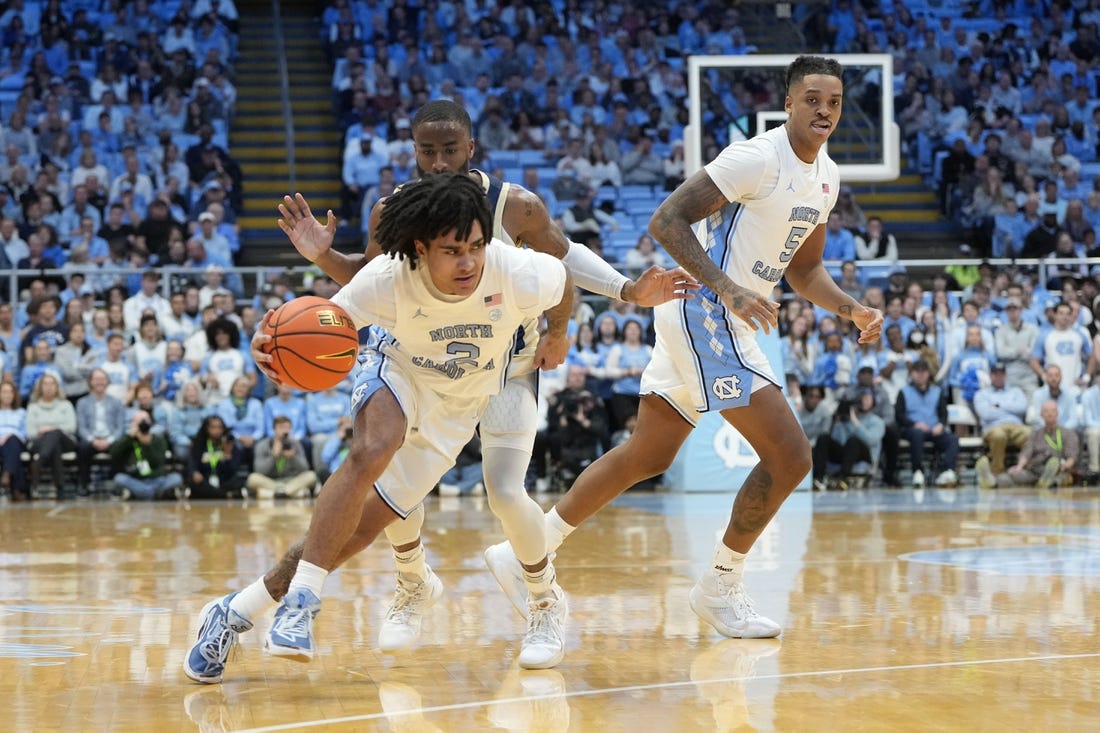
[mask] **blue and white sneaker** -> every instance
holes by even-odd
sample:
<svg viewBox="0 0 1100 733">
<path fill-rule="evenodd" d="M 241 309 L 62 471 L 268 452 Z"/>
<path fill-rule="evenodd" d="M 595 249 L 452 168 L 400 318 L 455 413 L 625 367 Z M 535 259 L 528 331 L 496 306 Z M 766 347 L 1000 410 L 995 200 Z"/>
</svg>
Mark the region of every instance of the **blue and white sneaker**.
<svg viewBox="0 0 1100 733">
<path fill-rule="evenodd" d="M 320 611 L 322 601 L 307 589 L 302 589 L 284 597 L 281 604 L 276 611 L 274 622 L 265 640 L 265 648 L 268 653 L 295 661 L 307 662 L 312 659 L 314 648 L 312 624 L 313 617 Z"/>
<path fill-rule="evenodd" d="M 201 620 L 196 642 L 185 658 L 183 666 L 185 674 L 196 682 L 212 684 L 221 682 L 226 662 L 230 653 L 236 645 L 239 633 L 250 630 L 254 624 L 229 608 L 230 603 L 236 592 L 210 602 L 205 605 L 201 612 Z"/>
</svg>

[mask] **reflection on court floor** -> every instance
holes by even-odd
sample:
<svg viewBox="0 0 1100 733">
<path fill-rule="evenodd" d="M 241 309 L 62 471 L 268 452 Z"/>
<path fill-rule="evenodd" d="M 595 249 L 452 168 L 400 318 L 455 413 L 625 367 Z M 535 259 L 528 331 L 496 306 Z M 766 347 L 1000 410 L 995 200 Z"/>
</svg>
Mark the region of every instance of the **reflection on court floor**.
<svg viewBox="0 0 1100 733">
<path fill-rule="evenodd" d="M 430 561 L 446 586 L 444 599 L 430 611 L 419 648 L 393 657 L 377 652 L 376 639 L 394 584 L 389 549 L 378 542 L 330 578 L 316 626 L 319 655 L 306 666 L 268 657 L 261 647 L 270 618 L 245 635 L 221 685 L 201 687 L 186 680 L 180 669 L 203 603 L 257 578 L 309 524 L 307 502 L 165 505 L 85 503 L 0 506 L 0 691 L 8 701 L 5 730 L 167 730 L 589 731 L 1018 730 L 1088 730 L 1094 724 L 1100 659 L 1095 643 L 1100 605 L 1100 492 L 989 492 L 963 489 L 794 494 L 751 554 L 745 580 L 758 608 L 786 628 L 780 641 L 725 640 L 691 613 L 686 596 L 729 515 L 730 494 L 643 494 L 623 497 L 572 536 L 555 561 L 572 603 L 565 660 L 555 671 L 523 672 L 514 664 L 524 626 L 483 565 L 480 551 L 502 535 L 481 497 L 431 501 L 425 535 Z"/>
</svg>

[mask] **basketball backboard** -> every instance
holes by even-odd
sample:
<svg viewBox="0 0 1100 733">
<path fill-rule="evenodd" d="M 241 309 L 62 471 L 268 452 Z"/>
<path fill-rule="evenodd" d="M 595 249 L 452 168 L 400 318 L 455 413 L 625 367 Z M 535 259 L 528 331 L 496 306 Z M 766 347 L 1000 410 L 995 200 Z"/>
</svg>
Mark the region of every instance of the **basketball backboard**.
<svg viewBox="0 0 1100 733">
<path fill-rule="evenodd" d="M 737 139 L 745 139 L 784 122 L 785 76 L 787 67 L 798 55 L 751 55 L 747 56 L 693 56 L 688 59 L 690 110 L 689 125 L 685 133 L 686 162 L 689 174 L 697 170 L 724 146 Z M 840 62 L 844 69 L 845 98 L 842 119 L 830 139 L 827 152 L 839 166 L 842 181 L 880 181 L 896 179 L 900 170 L 900 130 L 894 121 L 893 98 L 893 58 L 887 54 L 841 54 L 829 56 Z M 709 153 L 705 148 L 712 140 L 717 147 Z"/>
</svg>

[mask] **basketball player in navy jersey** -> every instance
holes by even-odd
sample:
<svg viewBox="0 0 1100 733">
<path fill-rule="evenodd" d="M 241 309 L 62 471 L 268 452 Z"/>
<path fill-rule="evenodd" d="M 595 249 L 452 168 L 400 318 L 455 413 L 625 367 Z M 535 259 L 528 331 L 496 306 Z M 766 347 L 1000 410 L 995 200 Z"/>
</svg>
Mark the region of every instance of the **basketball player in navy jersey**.
<svg viewBox="0 0 1100 733">
<path fill-rule="evenodd" d="M 648 230 L 681 265 L 704 285 L 697 300 L 667 303 L 655 309 L 656 344 L 651 362 L 643 374 L 637 428 L 628 441 L 590 464 L 547 517 L 548 552 L 553 552 L 579 524 L 634 484 L 666 471 L 703 411 L 717 411 L 752 445 L 760 459 L 737 493 L 725 533 L 714 554 L 714 562 L 690 592 L 691 608 L 727 637 L 758 638 L 779 636 L 781 626 L 757 613 L 742 586 L 744 558 L 782 503 L 811 468 L 811 448 L 755 338 L 755 331 L 777 329 L 777 304 L 770 299 L 775 284 L 784 276 L 795 291 L 817 305 L 854 322 L 861 329 L 859 343 L 878 341 L 884 317 L 879 311 L 862 305 L 838 287 L 822 265 L 825 225 L 839 191 L 838 167 L 821 149 L 840 120 L 843 99 L 842 68 L 835 60 L 803 55 L 789 65 L 786 76 L 786 124 L 747 141 L 732 143 L 718 157 L 676 189 L 654 213 Z M 518 564 L 510 558 L 511 573 L 494 572 L 515 604 Z M 497 545 L 486 554 L 500 558 L 510 554 L 506 545 Z M 704 222 L 699 237 L 692 226 Z"/>
<path fill-rule="evenodd" d="M 521 245 L 562 258 L 578 286 L 608 296 L 650 307 L 674 299 L 687 299 L 698 285 L 680 269 L 650 268 L 635 281 L 626 278 L 583 245 L 569 242 L 538 197 L 522 187 L 495 179 L 468 166 L 474 151 L 471 120 L 462 106 L 444 99 L 427 103 L 415 115 L 412 125 L 419 174 L 466 171 L 485 192 L 493 219 L 493 236 L 511 244 Z M 516 606 L 528 619 L 529 587 L 548 568 L 542 508 L 526 493 L 524 482 L 537 428 L 537 402 L 533 375 L 537 368 L 552 369 L 563 361 L 569 346 L 566 330 L 551 328 L 539 335 L 536 320 L 526 322 L 503 393 L 492 397 L 480 424 L 485 488 L 491 509 L 498 518 L 520 561 L 524 597 Z M 442 584 L 425 562 L 420 537 L 424 516 L 421 508 L 407 518 L 388 527 L 386 533 L 393 547 L 399 577 L 394 602 L 379 632 L 379 648 L 391 653 L 414 645 L 418 641 L 423 613 L 440 598 Z M 386 200 L 377 203 L 370 215 L 371 242 L 364 254 L 345 255 L 331 248 L 337 222 L 329 210 L 325 226 L 314 217 L 304 196 L 286 197 L 280 207 L 285 231 L 301 254 L 343 284 L 379 252 L 374 234 Z M 297 560 L 295 547 L 267 577 L 267 588 L 275 599 L 282 597 Z M 253 340 L 253 355 L 262 370 L 271 357 L 258 350 L 268 337 L 260 336 Z"/>
</svg>

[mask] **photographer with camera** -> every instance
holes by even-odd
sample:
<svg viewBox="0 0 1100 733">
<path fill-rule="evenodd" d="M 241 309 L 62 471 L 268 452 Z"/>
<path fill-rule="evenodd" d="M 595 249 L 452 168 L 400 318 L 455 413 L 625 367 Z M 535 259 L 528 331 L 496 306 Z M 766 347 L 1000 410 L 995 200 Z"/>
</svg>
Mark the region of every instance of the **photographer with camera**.
<svg viewBox="0 0 1100 733">
<path fill-rule="evenodd" d="M 547 420 L 547 442 L 550 454 L 562 478 L 570 482 L 588 465 L 595 460 L 609 443 L 608 416 L 602 400 L 586 388 L 586 370 L 578 364 L 569 368 L 565 387 L 551 398 Z"/>
<path fill-rule="evenodd" d="M 856 399 L 843 398 L 838 404 L 830 431 L 817 439 L 813 449 L 813 482 L 816 489 L 834 488 L 844 490 L 848 488 L 848 480 L 855 465 L 861 461 L 873 464 L 877 461 L 886 427 L 884 420 L 875 411 L 875 392 L 870 389 L 862 389 Z M 838 463 L 840 467 L 838 472 L 830 474 L 828 470 L 829 465 Z"/>
<path fill-rule="evenodd" d="M 209 415 L 204 419 L 191 443 L 188 471 L 188 485 L 192 495 L 197 498 L 238 498 L 248 494 L 239 472 L 242 452 L 222 418 L 217 415 Z"/>
<path fill-rule="evenodd" d="M 183 485 L 183 478 L 179 473 L 169 470 L 168 460 L 170 449 L 164 433 L 154 433 L 151 415 L 143 410 L 137 410 L 132 416 L 126 433 L 111 443 L 107 451 L 110 455 L 115 484 L 121 488 L 121 499 L 153 499 L 186 498 L 187 492 Z"/>
<path fill-rule="evenodd" d="M 292 435 L 292 420 L 284 414 L 273 418 L 272 436 L 260 440 L 256 445 L 254 460 L 254 471 L 247 476 L 246 487 L 258 498 L 309 498 L 317 481 L 317 474 L 310 469 L 306 452 L 300 440 Z"/>
</svg>

